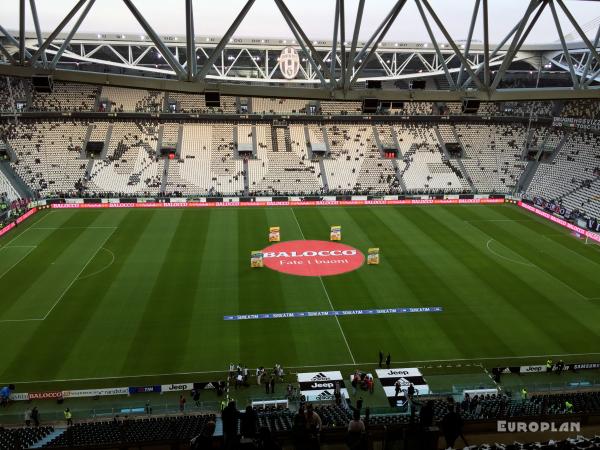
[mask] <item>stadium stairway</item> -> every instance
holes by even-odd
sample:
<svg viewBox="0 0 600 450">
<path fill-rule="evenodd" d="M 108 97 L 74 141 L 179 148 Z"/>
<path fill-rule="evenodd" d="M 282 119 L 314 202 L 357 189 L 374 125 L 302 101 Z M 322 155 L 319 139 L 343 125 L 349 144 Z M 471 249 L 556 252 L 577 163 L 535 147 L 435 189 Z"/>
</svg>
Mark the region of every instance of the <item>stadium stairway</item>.
<svg viewBox="0 0 600 450">
<path fill-rule="evenodd" d="M 105 160 L 107 156 L 111 137 L 112 135 L 113 127 L 113 123 L 109 124 L 105 138 L 103 149 L 101 155 L 100 154 L 100 159 Z"/>
<path fill-rule="evenodd" d="M 10 165 L 9 161 L 0 161 L 0 172 L 2 172 L 12 185 L 15 189 L 21 198 L 33 198 L 34 194 L 30 187 L 16 174 Z"/>
<path fill-rule="evenodd" d="M 319 163 L 321 178 L 324 190 L 324 192 L 329 192 L 328 179 L 327 181 L 326 171 L 323 160 L 323 158 L 319 158 Z"/>
<path fill-rule="evenodd" d="M 451 161 L 455 162 L 462 177 L 466 180 L 470 187 L 472 193 L 475 194 L 476 193 L 476 189 L 473 182 L 460 158 L 456 158 Z M 443 158 L 450 166 L 454 171 L 454 167 L 450 163 L 451 159 L 450 155 L 447 150 L 445 142 L 437 126 L 434 126 L 434 131 L 439 142 L 443 154 Z M 460 144 L 464 155 L 464 148 L 462 144 L 458 139 L 458 136 L 454 127 L 455 126 L 451 126 L 452 131 L 457 140 Z"/>
<path fill-rule="evenodd" d="M 29 447 L 30 449 L 39 448 L 43 448 L 44 446 L 52 441 L 64 433 L 67 429 L 68 428 L 62 427 L 55 427 L 53 432 L 52 432 Z"/>
<path fill-rule="evenodd" d="M 393 159 L 392 161 L 393 165 L 396 175 L 396 177 L 402 190 L 402 193 L 405 194 L 407 193 L 407 189 L 403 179 L 402 173 L 398 165 L 397 160 L 398 159 Z"/>
<path fill-rule="evenodd" d="M 163 173 L 161 177 L 161 180 L 160 193 L 163 194 L 166 192 L 167 187 L 169 170 L 170 161 L 169 157 L 164 159 L 164 164 Z"/>
<path fill-rule="evenodd" d="M 249 195 L 249 177 L 248 173 L 249 169 L 249 166 L 247 158 L 243 158 L 243 166 L 244 186 L 244 195 L 247 196 Z"/>
<path fill-rule="evenodd" d="M 378 149 L 381 157 L 385 157 L 383 145 L 380 138 L 377 128 L 374 126 L 372 126 L 372 132 Z"/>
</svg>

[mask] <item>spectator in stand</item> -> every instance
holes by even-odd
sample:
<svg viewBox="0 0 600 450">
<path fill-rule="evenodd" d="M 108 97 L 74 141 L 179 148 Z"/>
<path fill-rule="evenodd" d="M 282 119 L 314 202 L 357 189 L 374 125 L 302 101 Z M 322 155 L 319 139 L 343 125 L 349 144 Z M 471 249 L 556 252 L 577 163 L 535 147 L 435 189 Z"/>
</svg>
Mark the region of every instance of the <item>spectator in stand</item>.
<svg viewBox="0 0 600 450">
<path fill-rule="evenodd" d="M 240 428 L 241 435 L 243 438 L 254 439 L 257 433 L 258 419 L 257 414 L 251 406 L 247 406 L 245 412 L 241 415 Z"/>
<path fill-rule="evenodd" d="M 31 419 L 33 420 L 34 424 L 35 427 L 39 427 L 40 423 L 39 412 L 37 408 L 38 407 L 34 407 L 31 412 Z"/>
<path fill-rule="evenodd" d="M 420 423 L 423 428 L 432 427 L 434 420 L 434 404 L 433 400 L 428 400 L 422 408 L 421 408 L 419 416 L 420 420 Z"/>
<path fill-rule="evenodd" d="M 257 443 L 257 448 L 261 450 L 280 450 L 283 448 L 274 439 L 269 428 L 265 427 L 261 427 L 259 433 L 259 437 Z"/>
<path fill-rule="evenodd" d="M 7 406 L 12 392 L 15 388 L 15 384 L 11 384 L 7 386 L 5 386 L 1 389 L 0 390 L 0 403 L 3 407 Z"/>
<path fill-rule="evenodd" d="M 365 423 L 361 420 L 359 411 L 354 411 L 352 420 L 349 422 L 348 427 L 347 446 L 352 450 L 366 449 L 365 428 Z"/>
<path fill-rule="evenodd" d="M 230 401 L 223 411 L 222 416 L 225 449 L 236 449 L 237 447 L 239 438 L 238 431 L 239 413 L 236 407 L 235 401 Z"/>
<path fill-rule="evenodd" d="M 456 412 L 454 405 L 451 405 L 448 412 L 444 417 L 441 423 L 441 427 L 445 438 L 446 444 L 446 448 L 454 448 L 455 442 L 459 436 L 462 436 L 462 431 L 463 421 L 458 412 Z M 465 441 L 465 446 L 468 445 Z"/>
<path fill-rule="evenodd" d="M 294 446 L 296 450 L 303 450 L 307 448 L 308 442 L 308 434 L 306 417 L 304 404 L 301 402 L 297 413 L 294 417 L 292 430 Z"/>
<path fill-rule="evenodd" d="M 306 409 L 306 424 L 308 432 L 309 444 L 309 448 L 320 448 L 320 433 L 322 426 L 322 421 L 320 417 L 314 410 L 312 404 L 309 404 Z"/>
</svg>

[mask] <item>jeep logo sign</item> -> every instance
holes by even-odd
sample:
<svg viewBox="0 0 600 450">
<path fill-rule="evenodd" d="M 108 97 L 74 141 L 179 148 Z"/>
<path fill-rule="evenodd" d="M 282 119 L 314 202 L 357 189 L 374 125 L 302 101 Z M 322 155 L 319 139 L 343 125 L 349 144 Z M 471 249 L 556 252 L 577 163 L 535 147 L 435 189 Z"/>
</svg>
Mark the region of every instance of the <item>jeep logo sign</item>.
<svg viewBox="0 0 600 450">
<path fill-rule="evenodd" d="M 282 74 L 285 79 L 290 80 L 294 79 L 297 75 L 299 71 L 300 67 L 300 60 L 299 56 L 297 52 L 294 48 L 290 47 L 285 47 L 282 51 L 279 58 L 279 64 L 280 70 Z"/>
<path fill-rule="evenodd" d="M 322 388 L 325 389 L 329 389 L 334 388 L 334 384 L 332 383 L 320 383 L 314 382 L 316 383 L 311 384 L 310 388 L 313 389 L 318 389 Z"/>
</svg>

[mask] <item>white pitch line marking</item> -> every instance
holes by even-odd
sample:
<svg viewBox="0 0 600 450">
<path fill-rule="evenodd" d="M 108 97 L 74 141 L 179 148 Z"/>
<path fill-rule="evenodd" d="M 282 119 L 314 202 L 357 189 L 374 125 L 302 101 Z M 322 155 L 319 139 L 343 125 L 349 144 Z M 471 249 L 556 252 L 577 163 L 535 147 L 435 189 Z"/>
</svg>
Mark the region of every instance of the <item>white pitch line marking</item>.
<svg viewBox="0 0 600 450">
<path fill-rule="evenodd" d="M 498 253 L 491 248 L 490 245 L 495 239 L 494 240 L 493 238 L 488 240 L 486 244 L 486 248 L 493 254 L 498 257 L 506 260 L 513 263 L 522 265 L 530 267 L 538 267 L 533 264 L 532 263 L 519 261 L 505 256 Z"/>
<path fill-rule="evenodd" d="M 92 255 L 75 278 L 71 281 L 67 287 L 45 315 L 41 320 L 45 320 L 74 284 L 79 278 L 86 268 L 90 263 L 97 255 L 99 251 L 103 248 L 106 243 L 114 233 L 117 228 L 118 227 L 114 227 L 113 230 L 107 237 L 99 247 Z"/>
<path fill-rule="evenodd" d="M 32 229 L 34 225 L 37 225 L 48 217 L 53 213 L 56 211 L 50 211 L 49 213 L 44 216 L 40 218 L 35 222 L 34 222 L 27 228 L 20 233 L 3 246 L 2 248 L 9 246 L 13 242 L 23 235 L 26 232 Z"/>
<path fill-rule="evenodd" d="M 2 385 L 13 383 L 17 384 L 51 383 L 82 381 L 97 381 L 117 379 L 124 379 L 190 375 L 215 374 L 228 372 L 226 368 L 219 370 L 197 371 L 164 373 L 148 374 L 113 376 L 82 378 L 60 379 L 43 380 L 21 381 L 14 380 L 1 382 Z M 464 358 L 429 360 L 403 360 L 396 365 L 437 363 L 458 362 L 467 362 L 505 360 L 532 359 L 554 357 L 558 357 L 565 358 L 579 356 L 595 356 L 600 355 L 598 352 L 586 353 L 556 354 L 516 356 L 485 357 L 477 358 Z M 376 366 L 379 362 L 363 362 L 359 363 L 348 363 L 295 366 L 283 366 L 289 371 L 296 369 L 306 369 L 330 367 L 369 366 Z"/>
<path fill-rule="evenodd" d="M 1 279 L 9 272 L 15 267 L 31 253 L 37 246 L 26 246 L 30 248 L 31 249 L 20 258 L 4 272 L 0 275 L 0 279 Z M 2 247 L 5 248 L 7 247 Z M 8 247 L 11 248 L 13 247 Z"/>
<path fill-rule="evenodd" d="M 354 364 L 356 364 L 354 356 L 350 348 L 349 343 L 345 334 L 342 327 L 338 317 L 334 316 L 339 328 L 344 340 L 349 353 Z M 336 311 L 332 303 L 329 295 L 321 276 L 318 276 L 320 282 L 329 304 L 332 311 Z M 303 240 L 306 240 L 298 220 L 296 216 L 293 208 L 290 208 Z"/>
</svg>

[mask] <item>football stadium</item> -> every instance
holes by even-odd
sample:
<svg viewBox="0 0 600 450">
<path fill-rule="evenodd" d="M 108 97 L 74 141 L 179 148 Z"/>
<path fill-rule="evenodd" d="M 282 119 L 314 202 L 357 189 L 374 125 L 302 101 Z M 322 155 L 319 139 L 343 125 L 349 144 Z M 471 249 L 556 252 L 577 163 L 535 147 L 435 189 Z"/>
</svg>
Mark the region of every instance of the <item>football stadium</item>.
<svg viewBox="0 0 600 450">
<path fill-rule="evenodd" d="M 595 0 L 464 0 L 333 0 L 316 4 L 294 0 L 238 0 L 227 2 L 135 0 L 7 0 L 0 5 L 0 339 L 0 449 L 60 448 L 77 449 L 567 449 L 600 449 L 600 8 Z"/>
</svg>

